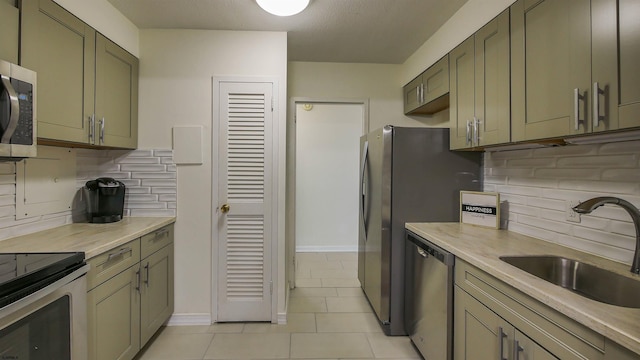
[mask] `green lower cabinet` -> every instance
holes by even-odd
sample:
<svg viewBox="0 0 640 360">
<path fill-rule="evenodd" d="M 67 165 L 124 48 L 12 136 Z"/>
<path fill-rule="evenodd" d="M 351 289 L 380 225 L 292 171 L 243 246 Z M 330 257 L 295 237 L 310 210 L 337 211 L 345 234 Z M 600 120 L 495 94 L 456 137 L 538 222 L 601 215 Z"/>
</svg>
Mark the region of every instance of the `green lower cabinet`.
<svg viewBox="0 0 640 360">
<path fill-rule="evenodd" d="M 131 360 L 171 316 L 174 309 L 174 266 L 173 225 L 169 225 L 87 260 L 91 267 L 88 274 L 88 338 L 89 360 Z"/>
<path fill-rule="evenodd" d="M 489 309 L 456 285 L 455 289 L 454 320 L 454 360 L 494 360 L 502 358 L 510 351 L 509 344 L 504 338 L 506 334 L 513 332 L 513 327 Z"/>
<path fill-rule="evenodd" d="M 491 360 L 502 359 L 507 360 L 511 359 L 518 360 L 557 360 L 558 358 L 529 338 L 505 320 L 460 288 L 456 286 L 455 293 L 455 309 L 454 360 Z"/>
<path fill-rule="evenodd" d="M 581 324 L 552 309 L 512 287 L 458 258 L 455 267 L 454 324 L 454 360 L 552 360 L 556 359 L 569 360 L 640 360 L 640 356 Z"/>
<path fill-rule="evenodd" d="M 174 258 L 173 243 L 171 243 L 141 261 L 142 282 L 141 291 L 141 327 L 140 331 L 141 343 L 144 344 L 151 338 L 173 313 L 174 303 L 174 279 L 173 274 L 174 266 L 173 262 Z"/>
<path fill-rule="evenodd" d="M 558 358 L 553 355 L 528 337 L 516 329 L 513 336 L 514 342 L 514 359 L 519 360 L 557 360 Z"/>
<path fill-rule="evenodd" d="M 88 292 L 88 337 L 89 359 L 96 360 L 130 360 L 136 355 L 140 348 L 140 294 L 138 290 L 140 278 L 140 269 L 137 265 L 131 267 L 96 287 Z"/>
<path fill-rule="evenodd" d="M 583 325 L 552 309 L 460 259 L 456 259 L 455 273 L 454 334 L 454 360 L 494 359 L 511 360 L 546 360 L 551 359 L 574 360 L 605 360 L 612 359 L 605 352 L 618 350 L 618 354 L 627 350 L 616 347 L 606 338 Z M 638 359 L 637 354 L 632 357 L 621 357 L 620 359 Z"/>
</svg>

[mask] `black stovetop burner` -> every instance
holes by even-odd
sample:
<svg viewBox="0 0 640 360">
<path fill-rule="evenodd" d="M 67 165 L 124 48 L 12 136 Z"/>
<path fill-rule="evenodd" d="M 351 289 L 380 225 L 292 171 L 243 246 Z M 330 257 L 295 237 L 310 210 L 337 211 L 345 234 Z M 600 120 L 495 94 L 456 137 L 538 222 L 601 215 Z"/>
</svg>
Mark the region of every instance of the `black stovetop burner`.
<svg viewBox="0 0 640 360">
<path fill-rule="evenodd" d="M 85 254 L 82 252 L 70 252 L 68 253 L 0 253 L 0 308 L 10 304 L 33 293 L 62 278 L 85 265 Z"/>
</svg>

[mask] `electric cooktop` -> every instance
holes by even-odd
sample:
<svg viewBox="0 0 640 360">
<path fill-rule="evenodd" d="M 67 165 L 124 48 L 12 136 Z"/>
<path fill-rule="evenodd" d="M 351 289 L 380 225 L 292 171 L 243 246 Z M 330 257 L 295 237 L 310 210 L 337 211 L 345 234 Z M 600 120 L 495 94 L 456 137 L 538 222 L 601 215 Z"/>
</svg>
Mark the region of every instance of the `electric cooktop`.
<svg viewBox="0 0 640 360">
<path fill-rule="evenodd" d="M 85 265 L 85 254 L 82 252 L 70 252 L 68 253 L 0 253 L 0 308 L 10 304 L 35 292 L 53 283 Z"/>
</svg>

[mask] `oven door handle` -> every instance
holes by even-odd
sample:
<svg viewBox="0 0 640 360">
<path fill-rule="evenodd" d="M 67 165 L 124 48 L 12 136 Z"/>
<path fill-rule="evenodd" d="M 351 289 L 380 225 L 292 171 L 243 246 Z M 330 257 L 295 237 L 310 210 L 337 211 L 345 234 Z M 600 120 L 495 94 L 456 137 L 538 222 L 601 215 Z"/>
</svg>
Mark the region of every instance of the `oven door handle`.
<svg viewBox="0 0 640 360">
<path fill-rule="evenodd" d="M 10 78 L 2 74 L 1 79 L 4 88 L 8 94 L 10 101 L 10 117 L 9 122 L 6 129 L 2 135 L 2 138 L 0 139 L 0 143 L 4 143 L 9 144 L 12 137 L 17 127 L 20 114 L 20 109 L 18 96 L 10 81 Z"/>
</svg>

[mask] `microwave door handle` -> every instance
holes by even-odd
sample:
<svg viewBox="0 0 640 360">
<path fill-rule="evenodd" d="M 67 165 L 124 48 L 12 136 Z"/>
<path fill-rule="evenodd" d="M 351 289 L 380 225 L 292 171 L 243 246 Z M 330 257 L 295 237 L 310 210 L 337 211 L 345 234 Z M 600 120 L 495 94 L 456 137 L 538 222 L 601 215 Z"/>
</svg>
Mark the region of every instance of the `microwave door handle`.
<svg viewBox="0 0 640 360">
<path fill-rule="evenodd" d="M 9 77 L 2 75 L 1 80 L 9 96 L 10 102 L 10 110 L 11 112 L 9 122 L 7 128 L 0 139 L 0 143 L 10 143 L 11 138 L 17 127 L 20 114 L 20 109 L 19 102 L 17 94 L 10 81 Z"/>
</svg>

